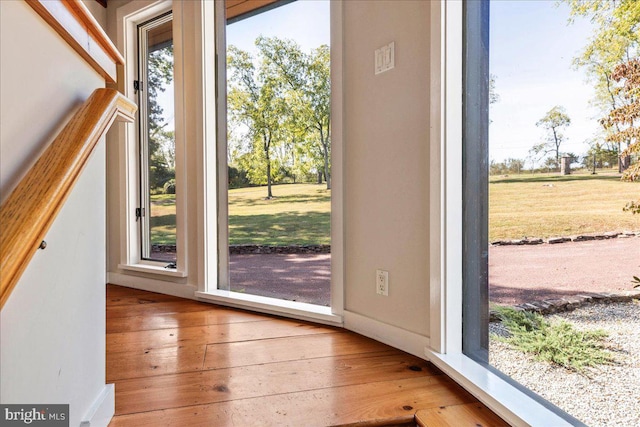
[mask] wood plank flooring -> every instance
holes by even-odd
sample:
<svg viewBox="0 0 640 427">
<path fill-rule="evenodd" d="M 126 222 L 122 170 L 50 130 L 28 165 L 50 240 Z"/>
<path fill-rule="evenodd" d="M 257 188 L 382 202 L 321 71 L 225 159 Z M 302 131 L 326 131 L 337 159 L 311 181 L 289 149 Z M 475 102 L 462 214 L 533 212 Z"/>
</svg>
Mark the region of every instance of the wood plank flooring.
<svg viewBox="0 0 640 427">
<path fill-rule="evenodd" d="M 107 285 L 107 383 L 116 383 L 116 415 L 109 426 L 307 426 L 348 425 L 370 426 L 391 425 L 415 425 L 414 416 L 418 410 L 425 410 L 437 417 L 455 417 L 457 413 L 468 414 L 478 407 L 482 412 L 478 422 L 488 419 L 497 423 L 490 412 L 465 391 L 429 363 L 380 343 L 342 329 L 253 313 L 116 286 Z"/>
</svg>

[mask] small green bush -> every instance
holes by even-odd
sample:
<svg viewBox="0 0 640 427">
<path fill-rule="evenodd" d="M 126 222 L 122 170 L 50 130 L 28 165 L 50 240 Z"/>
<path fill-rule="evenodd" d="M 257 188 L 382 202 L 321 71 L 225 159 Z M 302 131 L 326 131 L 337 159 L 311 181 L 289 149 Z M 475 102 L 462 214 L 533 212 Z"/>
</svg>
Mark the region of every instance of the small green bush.
<svg viewBox="0 0 640 427">
<path fill-rule="evenodd" d="M 164 194 L 175 194 L 176 190 L 176 186 L 175 179 L 170 179 L 164 184 L 163 189 Z"/>
<path fill-rule="evenodd" d="M 578 372 L 588 367 L 612 363 L 613 359 L 611 355 L 602 345 L 602 339 L 607 336 L 606 332 L 601 330 L 587 331 L 576 330 L 571 324 L 565 321 L 561 321 L 552 324 L 539 314 L 516 310 L 510 307 L 495 307 L 499 317 L 509 333 L 509 337 L 501 337 L 495 336 L 495 339 L 505 342 L 514 348 L 523 352 L 532 354 L 537 360 L 548 361 Z"/>
</svg>

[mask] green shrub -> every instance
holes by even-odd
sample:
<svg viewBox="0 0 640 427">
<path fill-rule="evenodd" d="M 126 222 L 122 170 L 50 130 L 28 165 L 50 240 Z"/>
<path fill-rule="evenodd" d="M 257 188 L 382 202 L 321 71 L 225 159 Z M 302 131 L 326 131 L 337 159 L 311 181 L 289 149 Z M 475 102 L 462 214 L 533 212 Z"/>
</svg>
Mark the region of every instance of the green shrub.
<svg viewBox="0 0 640 427">
<path fill-rule="evenodd" d="M 251 185 L 251 183 L 247 176 L 247 171 L 242 169 L 231 166 L 228 166 L 228 187 L 231 189 L 247 187 Z"/>
<path fill-rule="evenodd" d="M 552 362 L 571 370 L 582 371 L 585 367 L 611 363 L 613 359 L 611 355 L 602 345 L 602 339 L 607 336 L 606 332 L 601 330 L 587 331 L 576 330 L 571 324 L 565 321 L 550 323 L 542 316 L 536 313 L 515 310 L 510 307 L 495 307 L 500 319 L 510 335 L 506 337 L 495 336 L 495 339 L 505 342 L 514 348 L 523 352 L 532 354 L 537 360 Z"/>
<path fill-rule="evenodd" d="M 176 190 L 176 188 L 175 179 L 170 179 L 164 184 L 163 189 L 164 194 L 175 194 Z"/>
</svg>

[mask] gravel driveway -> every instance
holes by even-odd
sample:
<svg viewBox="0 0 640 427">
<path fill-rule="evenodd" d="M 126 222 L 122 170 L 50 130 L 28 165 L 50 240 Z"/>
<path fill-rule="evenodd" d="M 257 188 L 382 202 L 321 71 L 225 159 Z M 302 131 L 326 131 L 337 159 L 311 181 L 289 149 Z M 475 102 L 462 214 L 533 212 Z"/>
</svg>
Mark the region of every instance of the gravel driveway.
<svg viewBox="0 0 640 427">
<path fill-rule="evenodd" d="M 529 246 L 493 246 L 489 248 L 489 261 L 490 301 L 510 305 L 545 299 L 552 299 L 570 296 L 586 292 L 601 292 L 632 289 L 630 280 L 634 274 L 640 276 L 640 237 Z M 230 255 L 230 268 L 232 289 L 252 294 L 326 305 L 330 304 L 330 254 L 262 254 L 258 255 Z"/>
<path fill-rule="evenodd" d="M 578 329 L 604 329 L 609 335 L 605 342 L 606 347 L 613 353 L 615 362 L 611 365 L 589 368 L 581 374 L 548 363 L 535 361 L 532 357 L 510 348 L 504 343 L 494 340 L 490 341 L 490 363 L 519 382 L 591 427 L 640 427 L 640 301 L 608 304 L 595 304 L 583 307 L 571 312 L 554 315 L 546 318 L 561 318 L 571 323 Z M 493 322 L 490 327 L 494 332 L 501 327 Z"/>
<path fill-rule="evenodd" d="M 494 246 L 489 249 L 489 267 L 490 301 L 510 305 L 546 299 L 560 298 L 587 292 L 601 292 L 633 289 L 631 281 L 633 275 L 640 276 L 640 237 L 625 238 L 556 244 L 545 244 L 530 246 Z"/>
<path fill-rule="evenodd" d="M 231 290 L 250 294 L 284 299 L 327 306 L 330 304 L 330 254 L 251 254 L 249 255 L 230 255 L 230 266 Z"/>
</svg>

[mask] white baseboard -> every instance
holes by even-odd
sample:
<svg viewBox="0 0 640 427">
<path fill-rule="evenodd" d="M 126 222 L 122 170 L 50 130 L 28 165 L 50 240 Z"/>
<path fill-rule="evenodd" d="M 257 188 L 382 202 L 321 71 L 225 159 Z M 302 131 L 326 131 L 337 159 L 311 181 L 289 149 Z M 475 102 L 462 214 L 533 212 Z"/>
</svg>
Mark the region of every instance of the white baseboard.
<svg viewBox="0 0 640 427">
<path fill-rule="evenodd" d="M 344 310 L 344 328 L 353 331 L 421 358 L 426 359 L 424 352 L 424 348 L 429 346 L 430 341 L 428 337 L 394 326 L 384 323 L 356 313 Z"/>
<path fill-rule="evenodd" d="M 176 283 L 143 277 L 113 272 L 107 272 L 107 282 L 111 284 L 142 290 L 164 294 L 189 299 L 195 299 L 195 292 L 198 290 L 196 286 L 192 285 Z"/>
<path fill-rule="evenodd" d="M 115 384 L 106 384 L 101 392 L 95 400 L 80 425 L 80 427 L 107 427 L 111 420 L 115 412 Z"/>
</svg>

